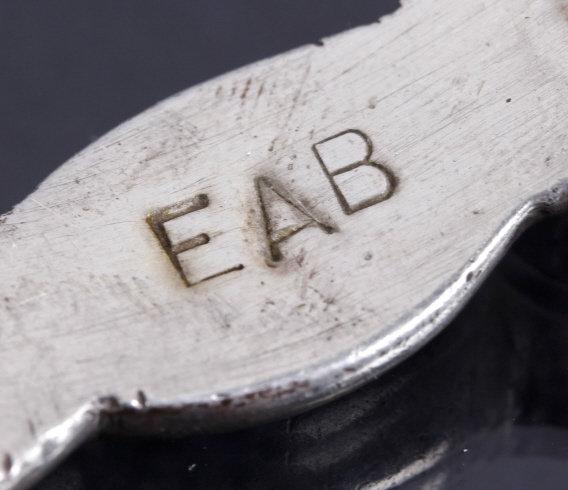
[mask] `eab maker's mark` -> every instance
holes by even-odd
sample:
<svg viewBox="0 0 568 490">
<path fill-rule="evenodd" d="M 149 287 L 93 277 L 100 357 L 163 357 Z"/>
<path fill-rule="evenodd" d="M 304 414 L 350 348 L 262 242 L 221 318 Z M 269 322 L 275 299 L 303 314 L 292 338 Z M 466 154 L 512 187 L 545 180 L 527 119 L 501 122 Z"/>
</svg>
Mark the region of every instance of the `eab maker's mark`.
<svg viewBox="0 0 568 490">
<path fill-rule="evenodd" d="M 373 146 L 369 137 L 361 131 L 350 129 L 331 136 L 313 145 L 312 149 L 344 213 L 350 215 L 389 199 L 396 190 L 396 177 L 384 164 L 372 160 Z M 203 257 L 206 248 L 211 248 L 210 255 L 218 240 L 214 230 L 206 230 L 209 197 L 203 193 L 192 198 L 153 212 L 147 218 L 148 223 L 186 286 L 191 286 L 233 272 L 242 270 L 246 267 L 237 260 L 226 256 L 226 246 L 219 260 L 211 261 L 216 265 L 208 265 L 207 259 L 194 269 L 186 270 L 179 258 L 180 254 L 187 252 Z M 301 197 L 286 189 L 273 179 L 263 176 L 254 178 L 254 186 L 263 223 L 263 232 L 268 256 L 267 265 L 275 266 L 283 257 L 281 247 L 284 242 L 308 227 L 318 227 L 323 233 L 330 234 L 338 231 L 334 224 L 315 214 L 302 203 Z M 192 235 L 173 243 L 165 224 L 187 215 L 190 220 L 194 216 L 197 227 L 204 226 Z M 286 208 L 293 219 L 280 224 L 271 210 L 274 203 Z"/>
</svg>

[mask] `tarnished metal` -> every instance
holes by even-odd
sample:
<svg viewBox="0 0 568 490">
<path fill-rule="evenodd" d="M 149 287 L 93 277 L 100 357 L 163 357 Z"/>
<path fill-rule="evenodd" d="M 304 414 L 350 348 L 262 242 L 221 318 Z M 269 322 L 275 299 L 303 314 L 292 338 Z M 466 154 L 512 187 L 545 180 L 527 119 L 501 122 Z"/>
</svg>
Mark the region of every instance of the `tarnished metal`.
<svg viewBox="0 0 568 490">
<path fill-rule="evenodd" d="M 466 301 L 522 227 L 544 211 L 560 210 L 568 198 L 568 136 L 565 129 L 568 110 L 568 4 L 563 0 L 509 0 L 489 1 L 415 0 L 378 24 L 361 28 L 238 70 L 175 96 L 117 128 L 62 166 L 22 203 L 0 219 L 1 282 L 0 450 L 5 455 L 1 488 L 25 486 L 65 452 L 113 419 L 136 430 L 198 429 L 234 426 L 297 412 L 351 390 L 410 354 L 439 332 Z"/>
</svg>

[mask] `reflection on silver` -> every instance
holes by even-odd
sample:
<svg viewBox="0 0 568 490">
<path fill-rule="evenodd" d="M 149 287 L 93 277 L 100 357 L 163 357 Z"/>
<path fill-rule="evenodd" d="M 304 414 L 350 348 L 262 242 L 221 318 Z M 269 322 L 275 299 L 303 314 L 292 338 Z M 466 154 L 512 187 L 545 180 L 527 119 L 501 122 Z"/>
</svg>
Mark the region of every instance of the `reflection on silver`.
<svg viewBox="0 0 568 490">
<path fill-rule="evenodd" d="M 396 488 L 414 478 L 425 473 L 441 461 L 447 453 L 449 446 L 448 442 L 443 442 L 438 445 L 414 461 L 408 464 L 396 473 L 376 482 L 368 483 L 362 486 L 360 490 L 390 490 Z M 429 481 L 424 483 L 423 490 L 437 490 L 443 487 L 445 481 L 445 477 L 442 473 L 434 476 Z"/>
</svg>

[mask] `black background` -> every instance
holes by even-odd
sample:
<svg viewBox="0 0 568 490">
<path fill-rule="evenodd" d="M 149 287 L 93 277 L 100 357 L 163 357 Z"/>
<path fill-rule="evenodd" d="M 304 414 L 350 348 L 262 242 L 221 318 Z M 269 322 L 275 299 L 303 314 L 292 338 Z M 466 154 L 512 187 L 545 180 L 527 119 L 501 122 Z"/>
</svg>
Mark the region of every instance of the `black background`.
<svg viewBox="0 0 568 490">
<path fill-rule="evenodd" d="M 429 469 L 397 488 L 493 489 L 566 489 L 568 480 L 568 218 L 556 216 L 532 228 L 519 241 L 461 315 L 429 346 L 362 390 L 329 405 L 298 417 L 230 434 L 198 435 L 183 439 L 151 439 L 106 435 L 88 443 L 38 485 L 37 489 L 352 488 L 389 477 L 427 454 L 445 447 L 445 457 Z M 27 195 L 53 169 L 109 129 L 170 94 L 236 67 L 308 43 L 356 25 L 374 22 L 398 7 L 395 0 L 280 0 L 276 3 L 258 0 L 123 0 L 0 0 L 0 213 L 8 210 Z"/>
</svg>

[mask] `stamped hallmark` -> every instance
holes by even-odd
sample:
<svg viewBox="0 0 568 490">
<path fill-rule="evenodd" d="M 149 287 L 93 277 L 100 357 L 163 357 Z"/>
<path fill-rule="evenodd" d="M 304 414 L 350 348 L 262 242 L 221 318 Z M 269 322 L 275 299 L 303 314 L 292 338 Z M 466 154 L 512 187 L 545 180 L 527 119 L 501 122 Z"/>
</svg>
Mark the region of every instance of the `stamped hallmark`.
<svg viewBox="0 0 568 490">
<path fill-rule="evenodd" d="M 373 147 L 371 139 L 360 130 L 349 129 L 327 138 L 313 145 L 312 149 L 336 196 L 345 214 L 349 215 L 389 199 L 394 192 L 396 185 L 396 179 L 393 173 L 384 165 L 372 160 Z"/>
<path fill-rule="evenodd" d="M 320 218 L 316 218 L 297 198 L 272 179 L 265 177 L 256 177 L 255 182 L 255 187 L 257 194 L 271 261 L 276 263 L 282 259 L 280 244 L 306 228 L 314 226 L 319 227 L 323 232 L 330 234 L 336 231 L 334 226 Z M 276 206 L 280 207 L 280 212 L 273 212 Z M 284 214 L 289 215 L 283 219 Z"/>
<path fill-rule="evenodd" d="M 191 286 L 226 274 L 244 269 L 230 236 L 217 230 L 213 235 L 202 231 L 214 221 L 216 211 L 209 210 L 209 197 L 205 194 L 200 194 L 195 197 L 155 211 L 148 216 L 147 221 L 186 286 Z M 360 130 L 349 129 L 315 143 L 312 149 L 344 213 L 350 215 L 387 200 L 394 194 L 397 181 L 392 171 L 372 158 L 373 146 L 369 137 Z M 260 212 L 262 240 L 266 245 L 265 257 L 267 266 L 275 266 L 283 260 L 281 245 L 295 235 L 308 228 L 319 228 L 324 234 L 332 234 L 339 229 L 328 220 L 318 216 L 304 204 L 303 196 L 291 191 L 271 177 L 257 176 L 253 180 L 257 206 Z M 189 238 L 173 240 L 168 224 L 178 219 L 182 220 L 188 217 L 190 222 L 190 231 L 185 230 L 182 235 Z M 192 264 L 187 271 L 179 256 L 191 250 Z M 211 235 L 215 237 L 217 253 L 212 250 L 201 250 L 212 241 Z"/>
<path fill-rule="evenodd" d="M 194 278 L 187 274 L 179 258 L 182 253 L 205 245 L 209 243 L 211 239 L 209 234 L 203 232 L 188 238 L 178 243 L 173 244 L 166 229 L 166 223 L 182 217 L 191 213 L 196 213 L 203 210 L 209 206 L 209 199 L 207 195 L 203 194 L 199 194 L 198 196 L 158 210 L 148 215 L 147 221 L 173 265 L 178 272 L 185 285 L 189 287 L 198 283 L 221 276 L 226 274 L 244 269 L 243 264 L 238 264 L 226 267 L 216 271 L 210 271 L 202 272 Z"/>
</svg>

